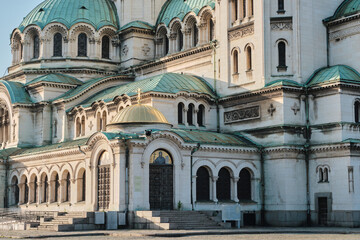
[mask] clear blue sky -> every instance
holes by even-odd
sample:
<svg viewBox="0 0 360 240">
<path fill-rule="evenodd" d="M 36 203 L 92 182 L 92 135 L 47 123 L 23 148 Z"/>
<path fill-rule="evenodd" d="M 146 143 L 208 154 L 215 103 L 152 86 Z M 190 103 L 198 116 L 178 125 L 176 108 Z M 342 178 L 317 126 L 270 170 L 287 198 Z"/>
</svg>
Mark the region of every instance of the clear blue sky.
<svg viewBox="0 0 360 240">
<path fill-rule="evenodd" d="M 44 0 L 5 0 L 7 1 L 2 0 L 2 6 L 0 9 L 0 20 L 2 32 L 0 36 L 0 48 L 1 52 L 0 63 L 0 77 L 2 77 L 7 69 L 11 63 L 11 54 L 10 39 L 10 35 L 15 28 L 19 26 L 23 18 L 34 8 Z"/>
</svg>

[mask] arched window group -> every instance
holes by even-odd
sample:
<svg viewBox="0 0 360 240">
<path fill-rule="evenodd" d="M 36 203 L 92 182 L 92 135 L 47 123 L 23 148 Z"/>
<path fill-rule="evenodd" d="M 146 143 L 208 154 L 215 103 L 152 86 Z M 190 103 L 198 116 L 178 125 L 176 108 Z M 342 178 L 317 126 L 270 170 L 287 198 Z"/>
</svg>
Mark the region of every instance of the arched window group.
<svg viewBox="0 0 360 240">
<path fill-rule="evenodd" d="M 318 177 L 318 182 L 321 183 L 328 183 L 329 181 L 329 176 L 330 168 L 327 166 L 322 165 L 317 167 Z"/>
<path fill-rule="evenodd" d="M 207 201 L 217 201 L 224 202 L 233 200 L 246 201 L 252 201 L 252 175 L 249 170 L 244 168 L 240 172 L 238 177 L 234 177 L 232 172 L 229 168 L 224 167 L 220 169 L 215 177 L 211 175 L 211 170 L 204 165 L 197 170 L 196 175 L 196 202 Z"/>
<path fill-rule="evenodd" d="M 44 171 L 41 175 L 32 174 L 29 179 L 24 175 L 21 177 L 22 181 L 18 184 L 18 179 L 15 175 L 11 181 L 10 191 L 11 193 L 9 200 L 9 205 L 26 204 L 41 204 L 67 202 L 78 202 L 85 201 L 86 190 L 85 177 L 86 173 L 85 169 L 81 168 L 78 173 L 78 176 L 72 184 L 70 172 L 66 170 L 60 175 L 56 172 L 52 172 L 50 179 Z M 72 188 L 73 187 L 77 188 L 77 196 L 71 196 Z"/>
<path fill-rule="evenodd" d="M 253 16 L 254 14 L 254 1 L 252 0 L 231 0 L 230 5 L 231 24 L 240 23 L 244 18 Z"/>
<path fill-rule="evenodd" d="M 76 137 L 80 137 L 85 136 L 85 116 L 80 117 L 80 116 L 76 118 Z"/>
<path fill-rule="evenodd" d="M 247 46 L 246 49 L 246 64 L 247 68 L 246 66 L 247 71 L 251 71 L 253 68 L 252 50 L 251 46 Z"/>
<path fill-rule="evenodd" d="M 190 126 L 194 126 L 196 125 L 200 127 L 204 127 L 205 125 L 205 106 L 201 104 L 198 107 L 198 109 L 195 109 L 195 105 L 191 103 L 189 104 L 187 109 L 185 109 L 185 106 L 181 101 L 178 105 L 178 124 L 182 124 Z"/>
<path fill-rule="evenodd" d="M 98 112 L 96 116 L 97 122 L 97 131 L 106 131 L 107 119 L 107 112 L 105 111 L 101 112 L 103 113 L 99 112 Z"/>
</svg>

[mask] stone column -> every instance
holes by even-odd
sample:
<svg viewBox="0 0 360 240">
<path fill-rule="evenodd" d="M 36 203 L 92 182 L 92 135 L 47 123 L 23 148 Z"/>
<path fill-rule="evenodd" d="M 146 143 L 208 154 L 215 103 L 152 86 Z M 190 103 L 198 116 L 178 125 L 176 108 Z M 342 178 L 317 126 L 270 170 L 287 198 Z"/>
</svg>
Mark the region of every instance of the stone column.
<svg viewBox="0 0 360 240">
<path fill-rule="evenodd" d="M 193 119 L 194 123 L 193 121 L 194 126 L 196 126 L 198 128 L 199 127 L 198 122 L 198 118 L 197 120 L 198 114 L 199 109 L 197 108 L 195 109 L 194 110 Z"/>
<path fill-rule="evenodd" d="M 19 191 L 19 200 L 18 205 L 19 205 L 24 202 L 24 188 L 23 190 L 24 185 L 23 183 L 19 183 L 18 185 Z"/>
<path fill-rule="evenodd" d="M 37 205 L 41 204 L 42 200 L 42 189 L 43 185 L 41 181 L 40 181 L 37 183 L 38 187 L 37 202 L 36 200 Z"/>
<path fill-rule="evenodd" d="M 59 205 L 62 201 L 63 199 L 63 186 L 62 181 L 64 181 L 59 179 L 58 181 L 59 185 L 58 194 L 58 201 L 57 201 Z"/>
<path fill-rule="evenodd" d="M 216 185 L 219 178 L 218 176 L 214 176 L 212 177 L 213 187 L 213 195 L 212 200 L 216 203 L 218 203 L 217 194 L 217 187 Z"/>
<path fill-rule="evenodd" d="M 239 202 L 237 190 L 237 184 L 240 178 L 238 177 L 233 177 L 232 180 L 232 185 L 231 183 L 233 190 L 232 188 L 233 197 L 232 195 L 232 200 L 238 203 Z"/>
<path fill-rule="evenodd" d="M 185 50 L 190 48 L 191 46 L 191 29 L 187 29 L 189 28 L 185 29 L 184 34 L 184 47 L 183 47 Z"/>
<path fill-rule="evenodd" d="M 51 203 L 51 190 L 52 192 L 51 180 L 48 180 L 48 188 L 46 192 L 47 195 L 46 199 L 47 199 L 46 203 L 47 205 Z"/>
</svg>

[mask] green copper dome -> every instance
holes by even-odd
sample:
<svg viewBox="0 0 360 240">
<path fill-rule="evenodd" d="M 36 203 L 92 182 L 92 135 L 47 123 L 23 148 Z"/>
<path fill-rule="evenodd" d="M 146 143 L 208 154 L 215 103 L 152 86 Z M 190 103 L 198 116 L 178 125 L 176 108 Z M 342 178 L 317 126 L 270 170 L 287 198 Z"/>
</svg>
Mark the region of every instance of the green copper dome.
<svg viewBox="0 0 360 240">
<path fill-rule="evenodd" d="M 110 0 L 45 0 L 29 13 L 24 19 L 18 28 L 21 32 L 28 26 L 33 24 L 37 25 L 42 29 L 48 24 L 54 22 L 58 22 L 63 24 L 69 28 L 75 24 L 80 22 L 84 22 L 90 24 L 97 29 L 98 29 L 104 26 L 111 26 L 119 28 L 119 22 L 115 4 Z"/>
<path fill-rule="evenodd" d="M 356 14 L 360 12 L 360 0 L 344 0 L 341 4 L 337 9 L 332 17 L 325 19 L 325 23 L 326 22 L 334 20 Z"/>
<path fill-rule="evenodd" d="M 348 66 L 344 65 L 337 65 L 333 66 L 322 68 L 316 71 L 309 79 L 306 85 L 312 87 L 310 86 L 318 85 L 335 82 L 351 83 L 355 83 L 359 84 L 360 82 L 360 74 L 354 69 Z"/>
<path fill-rule="evenodd" d="M 163 23 L 167 26 L 171 21 L 171 20 L 175 18 L 179 18 L 182 21 L 185 16 L 190 12 L 194 12 L 197 15 L 202 8 L 206 6 L 210 6 L 212 8 L 216 7 L 215 6 L 215 0 L 168 0 L 163 6 L 161 11 L 157 20 L 157 25 L 161 23 Z"/>
</svg>

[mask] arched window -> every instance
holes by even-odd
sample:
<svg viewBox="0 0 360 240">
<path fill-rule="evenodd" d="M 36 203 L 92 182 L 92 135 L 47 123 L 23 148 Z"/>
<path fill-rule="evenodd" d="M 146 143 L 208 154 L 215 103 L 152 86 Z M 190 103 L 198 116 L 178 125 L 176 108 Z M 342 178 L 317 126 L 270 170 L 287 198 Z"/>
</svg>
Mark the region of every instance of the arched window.
<svg viewBox="0 0 360 240">
<path fill-rule="evenodd" d="M 193 104 L 189 104 L 187 114 L 187 119 L 188 125 L 194 125 L 193 118 L 194 106 Z"/>
<path fill-rule="evenodd" d="M 84 201 L 85 201 L 86 197 L 86 172 L 84 171 L 82 175 L 82 196 L 81 200 Z"/>
<path fill-rule="evenodd" d="M 231 10 L 232 22 L 236 22 L 234 21 L 238 20 L 238 0 L 232 0 L 231 3 Z"/>
<path fill-rule="evenodd" d="M 323 173 L 323 182 L 328 182 L 328 176 L 329 172 L 327 167 L 325 167 Z"/>
<path fill-rule="evenodd" d="M 101 131 L 102 123 L 101 118 L 101 114 L 98 112 L 96 116 L 97 130 L 99 133 Z"/>
<path fill-rule="evenodd" d="M 199 107 L 197 115 L 197 120 L 198 126 L 204 126 L 205 110 L 204 104 L 203 106 L 202 103 Z"/>
<path fill-rule="evenodd" d="M 177 51 L 181 51 L 183 48 L 183 34 L 180 28 L 177 30 Z"/>
<path fill-rule="evenodd" d="M 286 68 L 286 46 L 285 42 L 281 41 L 278 44 L 278 70 L 286 70 L 287 66 Z"/>
<path fill-rule="evenodd" d="M 209 201 L 210 199 L 210 175 L 208 170 L 204 167 L 200 167 L 197 171 L 196 178 L 196 201 Z"/>
<path fill-rule="evenodd" d="M 77 117 L 76 122 L 76 137 L 80 137 L 81 135 L 81 124 L 80 117 Z"/>
<path fill-rule="evenodd" d="M 19 204 L 19 192 L 18 179 L 15 175 L 12 179 L 11 184 L 12 196 L 11 205 L 15 205 Z"/>
<path fill-rule="evenodd" d="M 354 121 L 355 119 L 355 123 L 360 123 L 360 100 L 356 100 L 354 104 L 354 112 L 355 116 Z"/>
<path fill-rule="evenodd" d="M 38 188 L 37 177 L 35 176 L 33 184 L 33 192 L 34 190 L 32 202 L 35 203 L 37 202 L 37 190 Z"/>
<path fill-rule="evenodd" d="M 105 131 L 106 131 L 107 119 L 107 114 L 105 110 L 102 115 L 102 130 Z"/>
<path fill-rule="evenodd" d="M 247 71 L 251 71 L 252 69 L 252 50 L 250 46 L 249 45 L 246 49 L 247 61 Z"/>
<path fill-rule="evenodd" d="M 81 136 L 84 136 L 85 134 L 85 116 L 82 116 L 81 123 Z"/>
<path fill-rule="evenodd" d="M 278 0 L 278 13 L 284 12 L 284 0 Z"/>
<path fill-rule="evenodd" d="M 87 55 L 87 35 L 85 33 L 81 33 L 80 35 L 79 33 L 78 40 L 78 56 L 81 57 L 86 57 Z"/>
<path fill-rule="evenodd" d="M 254 8 L 253 4 L 254 4 L 253 0 L 249 0 L 249 16 L 253 16 L 254 14 Z"/>
<path fill-rule="evenodd" d="M 44 179 L 43 186 L 44 186 L 43 189 L 43 202 L 48 202 L 48 190 L 49 186 L 48 183 L 48 179 L 47 174 Z"/>
<path fill-rule="evenodd" d="M 39 58 L 40 46 L 40 42 L 38 34 L 37 36 L 36 34 L 33 38 L 33 58 L 35 59 Z"/>
<path fill-rule="evenodd" d="M 242 169 L 239 175 L 239 179 L 240 178 L 237 185 L 238 191 L 238 199 L 241 200 L 250 200 L 252 199 L 251 194 L 251 173 L 246 169 Z"/>
<path fill-rule="evenodd" d="M 66 175 L 65 184 L 64 195 L 65 193 L 64 200 L 66 202 L 70 201 L 70 193 L 71 187 L 70 183 L 71 185 L 70 178 L 70 174 L 69 171 Z"/>
<path fill-rule="evenodd" d="M 242 0 L 242 18 L 245 18 L 247 13 L 246 8 L 246 4 L 247 6 L 246 1 L 247 0 Z"/>
<path fill-rule="evenodd" d="M 193 42 L 193 47 L 196 47 L 198 43 L 198 29 L 196 24 L 196 20 L 193 24 L 192 31 L 193 29 L 193 36 L 192 34 L 193 38 L 192 40 Z"/>
<path fill-rule="evenodd" d="M 54 36 L 53 43 L 53 56 L 56 57 L 61 57 L 62 55 L 62 35 L 60 33 L 56 33 Z"/>
<path fill-rule="evenodd" d="M 324 175 L 323 170 L 322 168 L 319 168 L 319 182 L 323 182 L 324 179 Z"/>
<path fill-rule="evenodd" d="M 238 52 L 236 49 L 233 53 L 233 74 L 237 74 L 238 72 L 239 63 L 238 60 Z"/>
<path fill-rule="evenodd" d="M 58 202 L 59 200 L 59 177 L 57 173 L 54 180 L 54 202 Z"/>
<path fill-rule="evenodd" d="M 184 122 L 183 114 L 184 112 L 184 105 L 183 103 L 179 103 L 178 106 L 178 124 L 183 124 Z"/>
<path fill-rule="evenodd" d="M 164 57 L 165 56 L 169 53 L 169 40 L 166 34 L 165 36 L 164 34 L 163 41 L 165 47 L 164 51 L 165 49 L 164 53 Z"/>
<path fill-rule="evenodd" d="M 215 38 L 214 34 L 215 36 L 215 33 L 214 24 L 212 20 L 210 18 L 209 23 L 209 31 L 210 41 L 213 41 Z"/>
<path fill-rule="evenodd" d="M 220 202 L 221 201 L 231 200 L 231 191 L 230 172 L 225 168 L 221 168 L 219 172 L 218 177 L 219 177 L 216 183 L 216 186 L 217 198 Z"/>
<path fill-rule="evenodd" d="M 107 59 L 111 58 L 110 57 L 110 40 L 108 36 L 104 36 L 102 39 L 102 58 Z"/>
<path fill-rule="evenodd" d="M 24 203 L 28 203 L 29 199 L 29 189 L 28 182 L 27 178 L 25 178 L 24 185 Z"/>
</svg>

